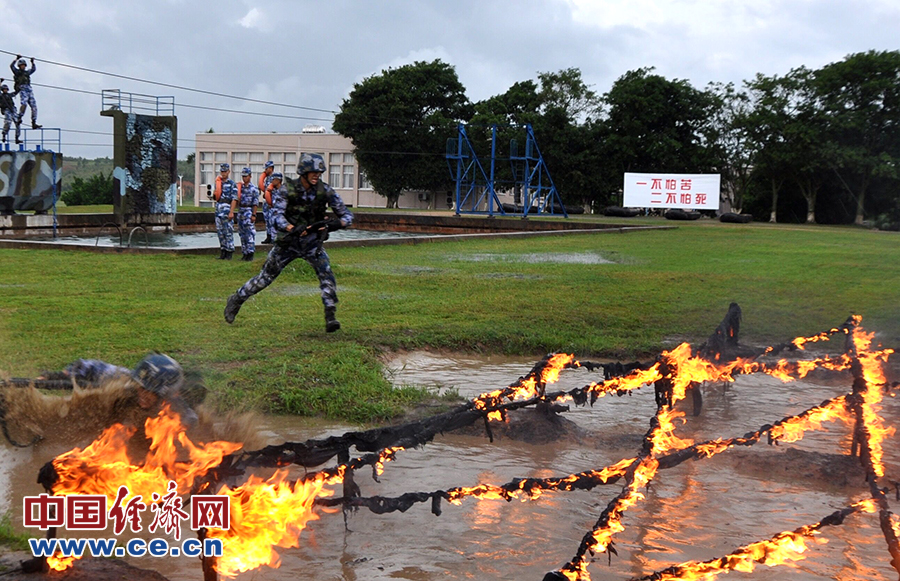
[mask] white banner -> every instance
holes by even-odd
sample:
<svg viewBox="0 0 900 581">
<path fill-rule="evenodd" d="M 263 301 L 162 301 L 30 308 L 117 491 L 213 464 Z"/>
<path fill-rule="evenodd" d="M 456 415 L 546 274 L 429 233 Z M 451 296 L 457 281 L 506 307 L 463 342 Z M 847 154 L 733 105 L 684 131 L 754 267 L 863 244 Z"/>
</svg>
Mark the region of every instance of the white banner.
<svg viewBox="0 0 900 581">
<path fill-rule="evenodd" d="M 718 210 L 720 206 L 720 174 L 671 174 L 625 173 L 623 207 L 648 208 L 668 208 Z"/>
</svg>

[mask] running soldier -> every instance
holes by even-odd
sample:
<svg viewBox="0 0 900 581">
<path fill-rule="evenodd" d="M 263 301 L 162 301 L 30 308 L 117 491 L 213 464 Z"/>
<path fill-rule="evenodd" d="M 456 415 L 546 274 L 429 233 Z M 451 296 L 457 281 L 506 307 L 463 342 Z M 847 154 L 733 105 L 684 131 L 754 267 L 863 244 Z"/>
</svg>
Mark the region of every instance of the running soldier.
<svg viewBox="0 0 900 581">
<path fill-rule="evenodd" d="M 237 194 L 236 199 L 232 201 L 231 208 L 232 215 L 237 208 L 239 235 L 240 235 L 243 261 L 252 261 L 255 253 L 255 237 L 256 233 L 255 226 L 258 205 L 259 191 L 251 182 L 252 173 L 250 167 L 244 167 L 241 172 L 242 182 L 237 185 Z"/>
<path fill-rule="evenodd" d="M 319 180 L 326 168 L 322 156 L 315 154 L 303 154 L 299 160 L 298 169 L 299 179 L 290 192 L 282 184 L 282 175 L 274 172 L 272 182 L 274 219 L 279 235 L 259 274 L 250 280 L 229 297 L 224 312 L 225 321 L 231 324 L 245 301 L 271 284 L 287 265 L 297 258 L 303 258 L 313 267 L 319 280 L 322 300 L 325 311 L 326 332 L 330 333 L 339 330 L 341 325 L 335 318 L 337 299 L 336 283 L 327 254 L 322 245 L 329 231 L 351 226 L 353 218 L 340 197 L 332 187 Z M 326 220 L 326 210 L 330 206 L 338 220 Z"/>
<path fill-rule="evenodd" d="M 0 108 L 0 112 L 3 116 L 2 142 L 7 144 L 8 136 L 11 122 L 15 124 L 15 140 L 16 144 L 22 143 L 20 136 L 20 120 L 17 114 L 14 99 L 16 93 L 10 94 L 8 85 L 2 82 L 4 79 L 0 78 Z"/>
<path fill-rule="evenodd" d="M 259 176 L 258 187 L 263 209 L 263 215 L 265 220 L 266 230 L 266 237 L 263 243 L 268 244 L 273 243 L 277 234 L 274 224 L 271 218 L 272 214 L 271 192 L 268 189 L 271 183 L 274 170 L 274 162 L 270 161 L 265 162 L 264 172 Z"/>
<path fill-rule="evenodd" d="M 229 178 L 230 166 L 227 162 L 220 165 L 220 174 L 216 179 L 216 184 L 214 192 L 214 197 L 216 204 L 215 220 L 220 246 L 220 254 L 219 259 L 226 260 L 231 260 L 234 251 L 233 226 L 234 213 L 232 207 L 232 203 L 236 196 L 237 190 L 235 182 Z"/>
<path fill-rule="evenodd" d="M 37 124 L 37 117 L 38 111 L 31 85 L 31 75 L 35 74 L 36 68 L 34 57 L 30 58 L 31 66 L 30 70 L 26 70 L 27 62 L 21 55 L 17 55 L 10 65 L 14 81 L 14 91 L 19 94 L 21 105 L 18 118 L 20 124 L 28 105 L 31 109 L 32 129 L 39 129 L 43 127 Z"/>
</svg>

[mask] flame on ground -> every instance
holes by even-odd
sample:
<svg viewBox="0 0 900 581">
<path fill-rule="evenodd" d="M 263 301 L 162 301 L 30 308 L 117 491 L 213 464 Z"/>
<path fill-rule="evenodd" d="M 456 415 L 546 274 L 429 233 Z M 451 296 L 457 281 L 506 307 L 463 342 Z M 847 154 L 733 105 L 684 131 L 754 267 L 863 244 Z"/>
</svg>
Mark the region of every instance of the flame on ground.
<svg viewBox="0 0 900 581">
<path fill-rule="evenodd" d="M 241 444 L 221 441 L 215 441 L 204 444 L 195 444 L 188 438 L 178 415 L 165 406 L 156 417 L 148 418 L 145 423 L 145 431 L 152 444 L 142 463 L 136 465 L 128 458 L 127 443 L 137 433 L 135 428 L 116 424 L 104 430 L 100 437 L 84 449 L 76 448 L 55 458 L 53 465 L 59 477 L 52 490 L 56 495 L 81 494 L 105 494 L 110 502 L 114 502 L 119 488 L 123 484 L 129 487 L 130 496 L 141 495 L 148 500 L 152 493 L 164 493 L 170 480 L 176 481 L 179 494 L 186 494 L 196 479 L 221 463 L 223 457 L 241 448 Z"/>
<path fill-rule="evenodd" d="M 852 337 L 858 360 L 862 368 L 862 375 L 865 382 L 865 388 L 862 393 L 863 401 L 861 408 L 865 430 L 868 437 L 868 445 L 873 469 L 876 476 L 880 477 L 884 476 L 883 452 L 882 443 L 885 439 L 893 436 L 896 431 L 894 427 L 885 427 L 880 415 L 883 392 L 886 382 L 882 363 L 886 362 L 893 350 L 872 351 L 871 346 L 874 333 L 867 333 L 859 328 L 855 328 Z"/>
<path fill-rule="evenodd" d="M 75 557 L 65 557 L 57 553 L 47 558 L 47 563 L 50 569 L 56 571 L 63 571 L 70 567 L 72 567 L 76 559 Z"/>
<path fill-rule="evenodd" d="M 313 504 L 316 498 L 333 496 L 333 491 L 322 487 L 342 483 L 349 466 L 344 464 L 333 470 L 319 472 L 309 478 L 292 483 L 286 480 L 287 471 L 280 470 L 267 480 L 251 475 L 247 482 L 232 489 L 224 485 L 217 493 L 230 496 L 231 511 L 230 530 L 209 529 L 206 534 L 210 538 L 221 538 L 223 543 L 223 556 L 217 559 L 215 567 L 219 574 L 228 577 L 266 565 L 273 568 L 280 567 L 280 558 L 274 547 L 299 547 L 299 536 L 309 522 L 320 518 L 313 510 Z M 384 462 L 393 460 L 402 447 L 395 447 L 382 450 L 375 465 L 380 474 Z"/>
<path fill-rule="evenodd" d="M 782 565 L 789 565 L 805 558 L 804 553 L 808 550 L 807 539 L 814 539 L 819 543 L 826 543 L 825 539 L 815 538 L 824 522 L 820 521 L 814 524 L 801 527 L 792 531 L 781 532 L 769 539 L 745 545 L 730 554 L 714 560 L 703 562 L 687 562 L 669 568 L 651 576 L 656 581 L 694 581 L 709 580 L 722 573 L 734 570 L 747 573 L 754 571 L 758 563 L 771 567 Z M 876 504 L 874 500 L 868 499 L 851 505 L 857 512 L 876 513 Z"/>
<path fill-rule="evenodd" d="M 224 486 L 216 493 L 230 496 L 231 521 L 229 530 L 209 529 L 206 535 L 210 538 L 221 538 L 223 542 L 223 556 L 217 559 L 215 567 L 218 573 L 227 577 L 265 565 L 276 568 L 280 565 L 280 559 L 273 547 L 298 547 L 300 534 L 309 521 L 319 519 L 318 515 L 312 510 L 312 505 L 317 496 L 331 496 L 331 491 L 323 488 L 327 480 L 324 476 L 294 483 L 285 481 L 287 471 L 279 471 L 266 481 L 252 475 L 246 483 L 233 489 Z"/>
</svg>

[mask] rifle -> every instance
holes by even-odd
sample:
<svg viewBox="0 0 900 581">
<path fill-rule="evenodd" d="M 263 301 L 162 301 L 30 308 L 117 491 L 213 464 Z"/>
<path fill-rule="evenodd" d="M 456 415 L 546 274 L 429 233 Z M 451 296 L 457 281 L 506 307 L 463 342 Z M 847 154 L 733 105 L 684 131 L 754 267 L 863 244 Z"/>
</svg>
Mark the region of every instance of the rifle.
<svg viewBox="0 0 900 581">
<path fill-rule="evenodd" d="M 286 235 L 292 236 L 298 239 L 314 233 L 317 238 L 318 251 L 321 253 L 324 241 L 328 239 L 328 232 L 339 230 L 343 228 L 340 220 L 336 219 L 326 218 L 326 219 L 311 223 L 301 230 L 296 229 Z"/>
</svg>

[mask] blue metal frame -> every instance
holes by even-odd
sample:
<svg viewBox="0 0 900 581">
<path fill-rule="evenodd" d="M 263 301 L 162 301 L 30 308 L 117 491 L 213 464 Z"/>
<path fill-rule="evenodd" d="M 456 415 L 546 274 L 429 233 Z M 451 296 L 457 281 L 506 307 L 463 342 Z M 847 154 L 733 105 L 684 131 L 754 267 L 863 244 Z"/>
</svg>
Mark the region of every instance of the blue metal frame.
<svg viewBox="0 0 900 581">
<path fill-rule="evenodd" d="M 540 151 L 531 125 L 526 123 L 526 142 L 525 153 L 524 157 L 510 156 L 511 163 L 515 161 L 524 161 L 523 190 L 523 217 L 527 217 L 534 203 L 537 202 L 537 209 L 533 212 L 538 214 L 545 213 L 549 202 L 556 201 L 550 207 L 550 214 L 555 215 L 554 209 L 558 205 L 564 217 L 568 218 L 567 212 Z M 545 176 L 549 186 L 542 183 Z"/>
<path fill-rule="evenodd" d="M 455 150 L 452 146 L 452 140 L 448 140 L 448 144 L 446 156 L 455 185 L 456 215 L 465 214 L 481 214 L 494 215 L 493 205 L 495 202 L 500 214 L 506 215 L 495 189 L 495 168 L 497 157 L 497 124 L 492 125 L 490 169 L 489 178 L 475 153 L 467 134 L 464 124 L 459 124 Z M 555 215 L 557 206 L 564 217 L 568 218 L 568 214 L 553 181 L 539 148 L 531 124 L 525 125 L 526 137 L 525 155 L 521 157 L 511 152 L 509 159 L 512 167 L 515 185 L 522 184 L 524 197 L 522 217 L 527 218 L 529 214 L 544 214 L 549 207 L 549 213 Z M 521 182 L 516 171 L 516 163 L 522 163 L 524 167 Z M 477 210 L 484 202 L 487 196 L 487 211 Z M 476 198 L 476 190 L 479 186 L 483 188 L 481 196 Z M 473 210 L 464 209 L 471 199 Z M 456 162 L 455 174 L 451 160 Z M 482 184 L 478 182 L 479 173 L 483 180 Z"/>
<path fill-rule="evenodd" d="M 118 89 L 104 89 L 101 94 L 102 98 L 102 111 L 117 110 L 127 113 L 152 114 L 156 116 L 174 116 L 175 101 L 173 96 L 155 96 L 135 93 L 123 92 Z"/>
<path fill-rule="evenodd" d="M 464 124 L 459 124 L 456 148 L 454 152 L 450 145 L 452 141 L 448 139 L 448 150 L 446 154 L 450 168 L 451 174 L 455 182 L 455 199 L 456 215 L 464 214 L 485 214 L 491 216 L 495 214 L 494 203 L 500 214 L 507 215 L 494 189 L 494 160 L 496 152 L 496 126 L 493 127 L 492 138 L 492 152 L 490 172 L 489 178 L 480 161 L 475 153 L 466 131 Z M 487 211 L 476 210 L 487 201 Z M 450 160 L 455 160 L 456 164 L 455 175 Z M 473 210 L 461 210 L 470 203 Z M 484 180 L 479 182 L 479 175 Z"/>
</svg>

